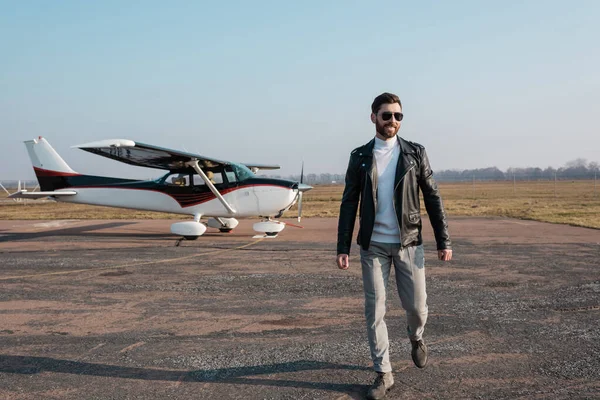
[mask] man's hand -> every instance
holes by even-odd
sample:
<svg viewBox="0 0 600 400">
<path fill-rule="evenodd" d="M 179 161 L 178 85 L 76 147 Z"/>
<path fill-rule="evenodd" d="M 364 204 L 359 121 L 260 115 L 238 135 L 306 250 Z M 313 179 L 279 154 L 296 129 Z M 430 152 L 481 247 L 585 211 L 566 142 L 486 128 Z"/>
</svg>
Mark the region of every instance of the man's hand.
<svg viewBox="0 0 600 400">
<path fill-rule="evenodd" d="M 452 250 L 444 249 L 446 250 L 438 250 L 438 256 L 439 260 L 446 261 L 450 261 L 452 258 Z"/>
<path fill-rule="evenodd" d="M 349 258 L 348 254 L 338 254 L 337 259 L 337 264 L 339 269 L 345 270 L 349 268 Z"/>
</svg>

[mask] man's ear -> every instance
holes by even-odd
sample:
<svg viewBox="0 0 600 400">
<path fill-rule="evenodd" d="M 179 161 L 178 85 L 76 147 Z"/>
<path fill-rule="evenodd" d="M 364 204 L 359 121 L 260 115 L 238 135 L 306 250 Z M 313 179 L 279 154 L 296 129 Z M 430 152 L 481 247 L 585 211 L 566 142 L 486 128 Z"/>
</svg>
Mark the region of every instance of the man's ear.
<svg viewBox="0 0 600 400">
<path fill-rule="evenodd" d="M 375 114 L 373 113 L 371 113 L 371 119 L 372 123 L 376 123 L 376 118 L 377 118 Z"/>
</svg>

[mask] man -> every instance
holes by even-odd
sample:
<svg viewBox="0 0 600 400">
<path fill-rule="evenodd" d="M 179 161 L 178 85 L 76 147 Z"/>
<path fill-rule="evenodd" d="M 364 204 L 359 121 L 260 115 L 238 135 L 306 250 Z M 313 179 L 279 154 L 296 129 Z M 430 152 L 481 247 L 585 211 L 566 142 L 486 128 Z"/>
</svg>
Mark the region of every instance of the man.
<svg viewBox="0 0 600 400">
<path fill-rule="evenodd" d="M 449 261 L 452 257 L 451 245 L 444 208 L 424 147 L 396 136 L 403 118 L 401 100 L 392 93 L 383 93 L 375 98 L 372 104 L 371 121 L 375 124 L 376 135 L 370 142 L 352 151 L 348 167 L 338 223 L 337 264 L 341 270 L 349 269 L 349 254 L 357 211 L 360 205 L 360 221 L 357 241 L 360 248 L 368 339 L 374 368 L 378 375 L 368 394 L 369 399 L 381 399 L 394 384 L 389 355 L 388 331 L 384 319 L 386 309 L 386 290 L 392 263 L 395 269 L 396 282 L 402 306 L 406 310 L 408 335 L 412 345 L 411 355 L 416 367 L 426 367 L 428 351 L 422 337 L 427 317 L 427 310 L 419 192 L 421 190 L 428 215 L 433 228 L 440 260 Z"/>
</svg>

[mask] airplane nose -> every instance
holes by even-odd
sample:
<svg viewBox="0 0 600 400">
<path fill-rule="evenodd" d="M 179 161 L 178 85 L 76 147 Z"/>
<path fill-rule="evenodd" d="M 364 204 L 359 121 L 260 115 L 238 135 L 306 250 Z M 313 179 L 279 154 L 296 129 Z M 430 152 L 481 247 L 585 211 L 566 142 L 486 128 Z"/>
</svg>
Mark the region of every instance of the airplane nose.
<svg viewBox="0 0 600 400">
<path fill-rule="evenodd" d="M 298 190 L 301 192 L 305 192 L 310 190 L 314 188 L 313 187 L 309 185 L 301 183 L 299 183 L 298 186 Z"/>
</svg>

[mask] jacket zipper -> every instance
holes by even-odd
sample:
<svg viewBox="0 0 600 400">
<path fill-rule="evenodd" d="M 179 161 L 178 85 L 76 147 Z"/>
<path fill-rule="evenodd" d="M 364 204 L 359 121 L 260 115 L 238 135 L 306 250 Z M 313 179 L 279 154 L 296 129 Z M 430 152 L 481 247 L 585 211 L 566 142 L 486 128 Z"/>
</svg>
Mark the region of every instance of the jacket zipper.
<svg viewBox="0 0 600 400">
<path fill-rule="evenodd" d="M 371 195 L 373 199 L 374 208 L 374 212 L 376 213 L 377 207 L 376 187 L 377 179 L 377 175 L 376 177 L 377 171 L 374 156 L 371 156 L 371 168 L 367 171 L 365 168 L 365 177 L 363 189 L 363 193 L 366 193 L 367 179 L 371 179 L 372 186 Z M 375 180 L 373 179 L 373 175 L 370 173 L 374 170 L 372 169 L 375 168 Z M 362 208 L 363 202 L 361 202 L 361 214 L 362 212 Z M 366 165 L 362 162 L 361 160 L 361 164 Z"/>
<path fill-rule="evenodd" d="M 364 214 L 364 197 L 361 197 L 360 206 L 360 214 L 359 219 L 361 219 Z M 361 192 L 361 196 L 366 193 L 367 178 L 367 174 L 365 174 L 365 177 L 362 190 Z"/>
<path fill-rule="evenodd" d="M 399 223 L 397 212 L 395 198 L 395 194 L 398 186 L 402 181 L 408 172 L 412 170 L 414 167 L 414 163 L 411 163 L 411 167 L 405 171 L 405 172 L 399 180 L 397 184 L 395 185 L 392 198 L 393 200 L 394 210 L 397 224 L 400 236 L 401 241 L 400 244 L 400 250 L 403 250 L 402 239 L 402 235 L 400 221 Z"/>
<path fill-rule="evenodd" d="M 371 169 L 371 170 L 369 174 L 372 182 L 372 195 L 374 196 L 373 200 L 374 208 L 375 215 L 377 211 L 377 192 L 378 178 L 377 174 L 378 174 L 377 166 L 375 158 L 373 154 L 371 164 L 372 162 Z M 371 175 L 371 172 L 373 172 L 373 175 Z"/>
</svg>

